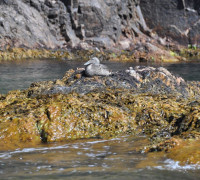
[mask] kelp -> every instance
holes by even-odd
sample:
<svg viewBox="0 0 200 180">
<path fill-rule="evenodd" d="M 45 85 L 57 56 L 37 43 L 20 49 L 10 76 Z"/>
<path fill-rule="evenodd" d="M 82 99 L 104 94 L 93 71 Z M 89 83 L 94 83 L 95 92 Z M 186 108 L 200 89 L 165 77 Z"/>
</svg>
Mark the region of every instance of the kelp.
<svg viewBox="0 0 200 180">
<path fill-rule="evenodd" d="M 135 67 L 135 71 L 138 75 L 139 79 L 125 71 L 113 73 L 110 77 L 86 77 L 83 70 L 69 70 L 63 78 L 55 81 L 37 82 L 32 84 L 28 89 L 20 91 L 11 91 L 6 95 L 0 95 L 0 140 L 1 149 L 9 149 L 23 147 L 25 145 L 33 146 L 38 144 L 65 141 L 86 138 L 97 138 L 108 139 L 125 135 L 144 136 L 148 139 L 148 143 L 138 148 L 138 151 L 147 152 L 166 152 L 168 157 L 186 163 L 199 163 L 199 151 L 192 145 L 199 142 L 200 132 L 200 103 L 199 99 L 200 91 L 200 82 L 186 82 L 179 77 L 175 76 L 163 68 L 141 67 Z M 183 150 L 194 154 L 186 153 L 187 157 L 176 155 Z M 189 148 L 188 150 L 185 145 Z"/>
</svg>

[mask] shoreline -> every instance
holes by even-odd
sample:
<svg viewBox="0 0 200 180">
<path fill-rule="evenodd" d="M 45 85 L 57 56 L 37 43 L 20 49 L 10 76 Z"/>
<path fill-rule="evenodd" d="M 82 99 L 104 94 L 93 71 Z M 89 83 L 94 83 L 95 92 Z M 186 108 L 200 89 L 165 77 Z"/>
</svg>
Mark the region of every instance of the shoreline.
<svg viewBox="0 0 200 180">
<path fill-rule="evenodd" d="M 188 58 L 189 59 L 196 59 L 200 58 L 200 49 L 195 49 L 183 48 L 179 50 L 177 50 L 173 52 L 172 50 L 164 51 L 165 54 L 152 52 L 148 52 L 125 50 L 112 51 L 110 50 L 100 50 L 95 48 L 91 49 L 79 49 L 75 48 L 71 49 L 38 49 L 18 48 L 10 48 L 7 50 L 0 51 L 0 62 L 3 61 L 10 61 L 22 59 L 26 59 L 31 58 L 29 59 L 40 58 L 53 58 L 74 60 L 75 59 L 81 59 L 85 62 L 89 57 L 94 56 L 100 57 L 104 60 L 113 61 L 126 62 L 130 61 L 141 62 L 162 62 L 166 63 L 175 62 L 180 62 L 184 61 L 189 62 Z"/>
</svg>

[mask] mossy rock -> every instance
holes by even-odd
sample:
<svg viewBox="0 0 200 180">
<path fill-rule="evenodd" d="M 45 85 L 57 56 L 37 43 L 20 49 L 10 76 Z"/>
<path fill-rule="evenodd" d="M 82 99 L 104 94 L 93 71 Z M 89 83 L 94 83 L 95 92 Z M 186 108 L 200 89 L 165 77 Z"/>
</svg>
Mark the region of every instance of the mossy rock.
<svg viewBox="0 0 200 180">
<path fill-rule="evenodd" d="M 34 49 L 16 48 L 11 48 L 5 51 L 0 51 L 0 61 L 3 60 L 14 60 L 25 59 L 32 58 L 30 59 L 39 58 L 61 58 L 72 59 L 73 55 L 68 52 L 69 51 L 59 50 L 56 51 L 44 49 Z"/>
<path fill-rule="evenodd" d="M 0 95 L 0 140 L 1 149 L 10 149 L 24 146 L 23 144 L 35 145 L 41 143 L 67 141 L 76 139 L 97 137 L 105 139 L 130 134 L 136 136 L 144 135 L 149 139 L 149 143 L 139 149 L 146 152 L 159 151 L 170 152 L 169 157 L 174 157 L 172 149 L 177 147 L 174 152 L 178 152 L 178 139 L 199 140 L 200 118 L 200 83 L 180 81 L 180 77 L 176 77 L 169 72 L 162 68 L 156 68 L 147 67 L 134 69 L 141 77 L 140 81 L 130 74 L 123 72 L 116 72 L 112 76 L 104 77 L 85 77 L 83 72 L 79 70 L 69 70 L 61 80 L 33 83 L 28 89 L 21 91 L 12 91 L 5 95 Z M 64 92 L 59 90 L 64 88 Z M 191 160 L 191 163 L 196 162 Z"/>
</svg>

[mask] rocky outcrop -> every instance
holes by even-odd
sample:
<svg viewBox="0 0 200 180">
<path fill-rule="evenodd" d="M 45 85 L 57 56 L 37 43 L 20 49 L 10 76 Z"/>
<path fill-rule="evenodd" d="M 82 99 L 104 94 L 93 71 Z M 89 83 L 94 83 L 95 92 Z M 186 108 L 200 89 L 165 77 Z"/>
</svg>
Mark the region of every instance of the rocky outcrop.
<svg viewBox="0 0 200 180">
<path fill-rule="evenodd" d="M 5 95 L 0 95 L 0 145 L 1 149 L 9 149 L 27 146 L 34 146 L 41 143 L 64 141 L 83 138 L 110 138 L 129 134 L 138 136 L 145 135 L 149 140 L 147 144 L 139 149 L 146 152 L 159 151 L 164 151 L 171 152 L 172 149 L 180 145 L 195 143 L 199 141 L 199 124 L 200 104 L 199 100 L 200 94 L 200 82 L 185 82 L 183 79 L 172 74 L 164 68 L 142 67 L 136 67 L 118 72 L 114 72 L 109 76 L 102 76 L 86 77 L 83 69 L 70 70 L 65 74 L 63 78 L 55 81 L 40 82 L 34 83 L 27 90 L 19 91 L 12 91 Z M 198 150 L 193 154 L 184 155 L 184 162 L 197 163 L 199 162 Z M 170 153 L 170 158 L 175 155 Z M 176 149 L 175 154 L 180 150 Z M 197 158 L 191 158 L 198 156 Z"/>
<path fill-rule="evenodd" d="M 161 51 L 163 45 L 169 47 L 171 42 L 168 37 L 170 37 L 180 43 L 187 44 L 199 44 L 199 38 L 198 32 L 199 26 L 199 2 L 196 0 L 191 1 L 187 0 L 165 1 L 157 0 L 153 1 L 141 0 L 125 0 L 121 1 L 105 0 L 91 0 L 87 1 L 81 0 L 14 0 L 4 0 L 0 2 L 0 49 L 6 49 L 9 47 L 50 48 L 80 47 L 85 49 L 98 46 L 109 49 L 132 49 L 142 51 Z M 162 37 L 161 39 L 149 29 L 152 29 Z"/>
<path fill-rule="evenodd" d="M 61 48 L 70 46 L 74 47 L 79 45 L 84 48 L 93 45 L 108 48 L 120 47 L 124 49 L 127 49 L 140 40 L 136 40 L 136 38 L 142 35 L 144 41 L 148 39 L 149 40 L 150 31 L 146 25 L 140 7 L 138 0 L 109 1 L 105 0 L 92 0 L 88 1 L 80 0 L 71 0 L 67 1 L 61 0 L 2 0 L 0 6 L 0 40 L 1 48 L 4 49 L 8 45 L 12 47 L 16 47 L 41 48 L 41 47 L 48 48 Z"/>
<path fill-rule="evenodd" d="M 168 38 L 169 37 L 179 43 L 186 45 L 190 44 L 194 44 L 198 45 L 200 42 L 200 38 L 199 34 L 200 24 L 199 17 L 200 19 L 200 2 L 197 0 L 156 0 L 152 1 L 146 0 L 141 0 L 140 5 L 147 24 L 147 25 L 161 36 L 164 38 Z"/>
<path fill-rule="evenodd" d="M 0 42 L 2 50 L 7 46 L 16 47 L 21 47 L 19 46 L 33 48 L 40 47 L 53 48 L 61 46 L 62 42 L 57 38 L 56 33 L 52 27 L 47 20 L 47 13 L 49 10 L 47 6 L 42 6 L 42 1 L 28 1 L 18 0 L 14 1 L 10 0 L 3 0 L 0 4 Z"/>
<path fill-rule="evenodd" d="M 33 83 L 28 90 L 28 97 L 34 97 L 38 95 L 62 94 L 66 94 L 70 93 L 75 92 L 79 94 L 86 94 L 97 90 L 99 91 L 103 90 L 107 88 L 112 89 L 116 89 L 130 90 L 134 93 L 147 93 L 151 92 L 151 94 L 164 94 L 162 95 L 170 94 L 179 97 L 183 97 L 187 98 L 193 95 L 194 91 L 196 95 L 195 98 L 199 98 L 199 94 L 195 92 L 198 91 L 198 87 L 195 91 L 193 89 L 191 93 L 191 88 L 181 77 L 177 77 L 172 74 L 164 68 L 144 67 L 136 66 L 133 70 L 132 68 L 125 70 L 127 71 L 111 72 L 110 77 L 105 77 L 95 76 L 91 78 L 86 78 L 85 71 L 81 69 L 76 71 L 72 70 L 67 72 L 63 79 L 52 82 L 45 82 Z"/>
</svg>

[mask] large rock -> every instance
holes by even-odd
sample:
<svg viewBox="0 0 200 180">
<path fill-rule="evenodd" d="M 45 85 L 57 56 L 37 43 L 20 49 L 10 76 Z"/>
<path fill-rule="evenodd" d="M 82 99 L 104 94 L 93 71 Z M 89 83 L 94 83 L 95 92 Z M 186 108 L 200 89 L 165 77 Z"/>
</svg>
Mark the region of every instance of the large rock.
<svg viewBox="0 0 200 180">
<path fill-rule="evenodd" d="M 133 39 L 137 33 L 137 35 L 142 34 L 141 29 L 148 30 L 144 23 L 142 14 L 140 14 L 140 8 L 136 1 L 125 0 L 121 1 L 103 0 L 91 0 L 89 1 L 79 0 L 70 6 L 70 10 L 72 19 L 73 26 L 78 37 L 81 38 L 87 42 L 93 42 L 99 44 L 99 43 L 106 47 L 114 46 L 116 42 L 124 41 L 124 39 L 128 38 Z"/>
<path fill-rule="evenodd" d="M 191 1 L 187 0 L 162 0 L 156 0 L 152 1 L 142 0 L 114 0 L 89 0 L 87 1 L 81 0 L 17 0 L 13 1 L 9 0 L 4 0 L 0 2 L 0 48 L 3 49 L 10 47 L 49 48 L 82 47 L 86 49 L 98 46 L 109 49 L 128 49 L 146 52 L 160 52 L 157 54 L 166 54 L 166 51 L 162 52 L 163 45 L 169 47 L 173 44 L 168 37 L 170 37 L 180 43 L 185 44 L 198 44 L 200 40 L 199 33 L 200 24 L 199 21 L 199 2 L 196 0 Z M 164 38 L 160 38 L 149 29 L 151 28 Z"/>
<path fill-rule="evenodd" d="M 160 36 L 166 37 L 170 37 L 174 40 L 185 45 L 192 44 L 199 44 L 200 40 L 199 32 L 200 26 L 199 17 L 200 19 L 200 2 L 197 0 L 155 0 L 151 1 L 147 0 L 141 0 L 140 5 L 147 24 L 150 28 L 157 32 Z"/>
<path fill-rule="evenodd" d="M 192 139 L 194 143 L 199 141 L 199 130 L 200 104 L 199 100 L 200 94 L 200 82 L 186 82 L 180 77 L 175 76 L 164 68 L 142 67 L 136 67 L 119 72 L 115 72 L 110 76 L 86 77 L 83 70 L 79 69 L 75 70 L 70 70 L 65 74 L 63 78 L 55 81 L 41 82 L 34 83 L 27 90 L 19 91 L 12 91 L 5 95 L 0 95 L 0 144 L 1 150 L 27 146 L 33 146 L 39 143 L 50 142 L 66 141 L 74 139 L 98 137 L 99 138 L 109 138 L 126 134 L 139 135 L 144 135 L 150 140 L 151 144 L 145 144 L 145 147 L 140 147 L 144 151 L 159 151 L 163 150 L 168 151 L 172 148 L 179 145 L 181 141 L 186 141 L 190 144 Z M 199 156 L 194 160 L 185 162 L 199 163 Z M 186 158 L 194 155 L 188 154 Z M 199 155 L 199 149 L 195 154 Z"/>
<path fill-rule="evenodd" d="M 37 47 L 54 48 L 64 47 L 68 45 L 73 46 L 81 45 L 81 47 L 86 47 L 92 45 L 102 46 L 108 48 L 119 45 L 121 45 L 123 49 L 130 48 L 132 40 L 136 37 L 144 33 L 150 33 L 146 25 L 137 0 L 132 1 L 130 0 L 117 1 L 109 0 L 91 0 L 87 1 L 81 0 L 70 0 L 66 1 L 62 0 L 17 0 L 13 1 L 9 0 L 3 0 L 0 4 L 0 36 L 1 48 L 5 48 L 6 45 L 17 47 L 22 46 L 33 48 Z"/>
<path fill-rule="evenodd" d="M 13 1 L 6 0 L 1 2 L 0 7 L 0 40 L 1 48 L 3 48 L 7 45 L 16 47 L 23 46 L 33 48 L 39 47 L 54 48 L 61 45 L 61 43 L 52 32 L 50 27 L 44 16 L 45 12 L 44 9 L 42 12 L 42 4 L 39 4 L 38 0 L 38 5 L 41 9 L 40 13 L 36 8 L 32 7 L 26 1 L 26 3 L 21 0 L 17 0 Z"/>
</svg>

